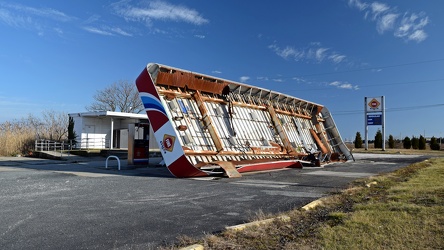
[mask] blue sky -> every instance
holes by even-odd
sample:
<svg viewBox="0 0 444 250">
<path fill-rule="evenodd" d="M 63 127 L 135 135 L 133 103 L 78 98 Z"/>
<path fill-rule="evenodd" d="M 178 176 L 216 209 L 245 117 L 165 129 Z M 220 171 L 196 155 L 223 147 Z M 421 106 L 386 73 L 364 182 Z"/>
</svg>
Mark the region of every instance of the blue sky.
<svg viewBox="0 0 444 250">
<path fill-rule="evenodd" d="M 91 104 L 96 91 L 120 80 L 134 81 L 147 63 L 154 62 L 270 89 L 324 105 L 331 111 L 343 137 L 352 140 L 358 131 L 364 136 L 364 97 L 386 96 L 386 134 L 398 137 L 426 135 L 439 137 L 444 135 L 444 4 L 443 0 L 413 1 L 320 0 L 246 1 L 231 0 L 157 1 L 132 0 L 116 1 L 34 1 L 30 0 L 0 1 L 0 85 L 0 122 L 24 118 L 30 113 L 38 115 L 47 109 L 69 113 L 85 111 L 85 106 Z M 370 126 L 369 134 L 372 139 L 379 126 Z"/>
</svg>

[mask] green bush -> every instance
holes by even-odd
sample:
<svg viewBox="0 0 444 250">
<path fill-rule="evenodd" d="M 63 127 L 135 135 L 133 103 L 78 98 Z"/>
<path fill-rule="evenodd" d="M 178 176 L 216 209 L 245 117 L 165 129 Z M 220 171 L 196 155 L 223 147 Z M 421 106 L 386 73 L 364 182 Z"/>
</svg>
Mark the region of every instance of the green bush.
<svg viewBox="0 0 444 250">
<path fill-rule="evenodd" d="M 383 141 L 381 129 L 380 131 L 379 128 L 375 136 L 374 145 L 375 148 L 382 148 Z"/>
<path fill-rule="evenodd" d="M 356 149 L 357 148 L 362 148 L 363 143 L 360 132 L 357 132 L 356 135 L 354 143 Z"/>
<path fill-rule="evenodd" d="M 403 141 L 403 145 L 404 149 L 410 149 L 412 145 L 411 140 L 409 137 L 405 137 Z"/>
<path fill-rule="evenodd" d="M 426 139 L 421 135 L 419 139 L 419 149 L 421 150 L 425 150 L 426 148 Z"/>
<path fill-rule="evenodd" d="M 430 146 L 432 150 L 440 150 L 440 145 L 435 137 L 432 137 L 430 142 Z"/>
<path fill-rule="evenodd" d="M 413 136 L 411 140 L 411 145 L 413 149 L 418 149 L 419 147 L 419 139 L 417 137 Z"/>
<path fill-rule="evenodd" d="M 396 148 L 395 147 L 395 141 L 392 135 L 389 135 L 388 144 L 390 149 Z"/>
</svg>

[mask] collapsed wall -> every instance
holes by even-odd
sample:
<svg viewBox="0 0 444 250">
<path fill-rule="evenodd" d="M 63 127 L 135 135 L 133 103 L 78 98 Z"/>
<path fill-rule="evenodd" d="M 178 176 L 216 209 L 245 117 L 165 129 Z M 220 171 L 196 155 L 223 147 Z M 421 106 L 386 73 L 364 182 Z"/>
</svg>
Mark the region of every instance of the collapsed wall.
<svg viewBox="0 0 444 250">
<path fill-rule="evenodd" d="M 343 142 L 332 117 L 327 108 L 321 105 L 270 90 L 158 64 L 150 63 L 142 72 L 135 82 L 166 165 L 172 174 L 178 177 L 221 175 L 232 177 L 240 177 L 242 172 L 291 167 L 300 167 L 304 164 L 318 165 L 333 161 L 345 161 L 353 158 L 350 152 Z"/>
</svg>

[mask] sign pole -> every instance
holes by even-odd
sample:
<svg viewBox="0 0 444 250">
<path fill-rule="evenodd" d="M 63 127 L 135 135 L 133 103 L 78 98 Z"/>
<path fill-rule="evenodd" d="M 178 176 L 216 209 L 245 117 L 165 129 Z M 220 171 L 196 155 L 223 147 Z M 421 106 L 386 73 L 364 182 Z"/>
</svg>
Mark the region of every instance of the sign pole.
<svg viewBox="0 0 444 250">
<path fill-rule="evenodd" d="M 365 124 L 365 150 L 368 150 L 368 132 L 367 115 L 367 97 L 365 97 L 364 104 L 364 108 L 365 112 L 364 116 Z"/>
<path fill-rule="evenodd" d="M 384 96 L 381 96 L 382 113 L 382 151 L 385 151 L 385 140 L 386 142 L 385 137 L 385 100 Z"/>
</svg>

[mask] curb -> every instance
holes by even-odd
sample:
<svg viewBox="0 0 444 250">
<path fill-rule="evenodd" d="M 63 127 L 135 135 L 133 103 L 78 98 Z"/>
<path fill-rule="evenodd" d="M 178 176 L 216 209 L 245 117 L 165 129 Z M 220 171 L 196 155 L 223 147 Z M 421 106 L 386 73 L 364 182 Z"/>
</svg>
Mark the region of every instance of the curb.
<svg viewBox="0 0 444 250">
<path fill-rule="evenodd" d="M 305 205 L 306 206 L 301 207 L 302 210 L 306 211 L 316 208 L 316 207 L 321 205 L 324 204 L 324 199 L 325 201 L 326 197 L 321 197 L 323 198 L 320 198 Z"/>
<path fill-rule="evenodd" d="M 232 226 L 228 226 L 224 228 L 227 230 L 230 230 L 239 231 L 243 230 L 248 227 L 257 226 L 261 225 L 268 224 L 276 220 L 286 221 L 290 221 L 290 217 L 285 215 L 281 216 L 279 216 L 274 218 L 266 219 L 263 220 L 246 223 Z"/>
<path fill-rule="evenodd" d="M 268 224 L 276 220 L 280 220 L 284 222 L 290 221 L 290 217 L 285 215 L 284 215 L 273 218 L 267 219 L 241 224 L 230 226 L 225 227 L 226 230 L 229 230 L 240 231 L 253 226 L 258 226 Z M 319 199 L 318 199 L 307 204 L 301 208 L 302 210 L 307 211 L 313 209 L 318 206 L 323 204 L 324 200 L 327 197 L 323 197 Z M 178 250 L 204 250 L 203 246 L 199 244 L 196 244 L 181 248 Z"/>
<path fill-rule="evenodd" d="M 204 250 L 204 247 L 202 245 L 198 244 L 193 244 L 195 245 L 186 246 L 188 247 L 181 248 L 178 250 Z"/>
</svg>

